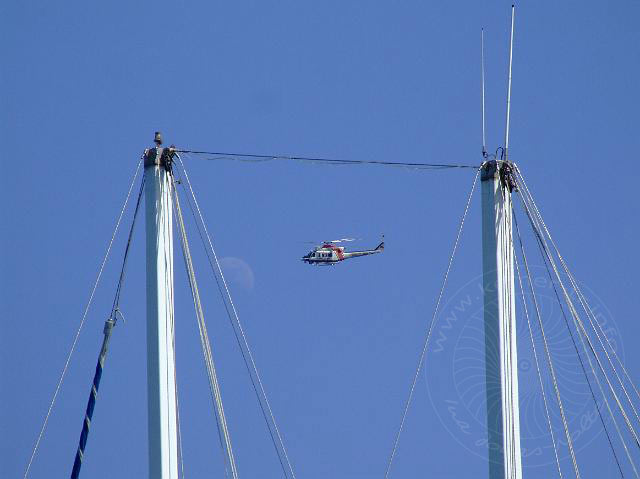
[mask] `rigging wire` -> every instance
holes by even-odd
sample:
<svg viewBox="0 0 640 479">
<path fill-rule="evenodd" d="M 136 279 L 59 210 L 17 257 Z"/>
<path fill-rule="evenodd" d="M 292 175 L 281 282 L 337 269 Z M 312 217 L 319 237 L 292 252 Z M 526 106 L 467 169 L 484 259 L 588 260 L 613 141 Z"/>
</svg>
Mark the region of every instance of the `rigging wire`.
<svg viewBox="0 0 640 479">
<path fill-rule="evenodd" d="M 515 261 L 520 291 L 521 292 L 523 308 L 527 322 L 538 377 L 542 394 L 545 411 L 546 416 L 553 447 L 556 463 L 560 479 L 563 477 L 558 454 L 556 442 L 549 411 L 547 398 L 544 387 L 537 353 L 532 328 L 525 297 L 520 269 L 518 261 Z M 518 230 L 518 236 L 522 253 L 524 255 L 524 250 L 519 232 Z M 514 215 L 514 220 L 517 229 L 517 223 Z"/>
<path fill-rule="evenodd" d="M 181 233 L 180 240 L 183 253 L 183 258 L 192 293 L 192 297 L 194 301 L 194 306 L 196 313 L 196 318 L 198 322 L 199 333 L 209 380 L 210 391 L 212 395 L 212 399 L 217 408 L 215 391 L 210 373 L 209 363 L 207 361 L 207 343 L 208 339 L 204 340 L 203 329 L 201 326 L 198 305 L 194 295 L 194 289 L 191 285 L 192 278 L 190 274 L 189 265 L 187 261 L 187 255 L 184 254 L 184 241 Z M 216 408 L 216 414 L 214 414 L 218 436 L 222 461 L 225 467 L 225 477 L 229 477 L 229 462 L 225 447 L 225 440 L 223 436 L 219 415 Z M 174 203 L 174 214 L 180 226 L 180 217 L 179 219 L 175 201 Z M 174 184 L 179 184 L 180 180 L 174 179 Z M 174 189 L 174 193 L 177 199 L 177 190 Z M 186 240 L 186 230 L 183 238 Z M 195 280 L 195 272 L 194 274 L 194 282 Z M 198 292 L 198 300 L 199 298 L 199 290 Z M 175 176 L 175 169 L 173 173 Z M 189 258 L 191 257 L 189 252 Z M 204 329 L 206 330 L 206 324 Z"/>
<path fill-rule="evenodd" d="M 587 308 L 587 314 L 593 319 L 592 327 L 594 323 L 599 328 L 600 332 L 605 339 L 611 351 L 618 362 L 620 366 L 623 371 L 625 376 L 636 393 L 636 394 L 640 400 L 640 393 L 637 388 L 630 376 L 624 364 L 618 355 L 615 348 L 611 343 L 608 337 L 603 329 L 601 324 L 597 320 L 591 308 L 579 287 L 578 286 L 576 290 L 578 297 L 582 297 L 581 303 L 585 302 L 584 303 L 583 308 L 585 304 Z M 577 285 L 577 282 L 574 276 L 569 272 L 569 276 L 573 278 L 573 282 Z"/>
<path fill-rule="evenodd" d="M 566 439 L 572 460 L 576 478 L 580 479 L 580 474 L 566 417 L 559 389 L 557 378 L 553 364 L 544 328 L 540 313 L 539 306 L 535 295 L 533 292 L 533 284 L 527 260 L 521 243 L 523 263 L 532 293 L 532 297 L 535 309 L 536 315 L 542 335 L 547 361 L 551 375 L 555 393 L 561 416 Z M 518 227 L 518 237 L 520 238 Z"/>
<path fill-rule="evenodd" d="M 226 474 L 228 478 L 228 470 L 227 466 L 228 462 L 225 455 L 224 441 L 222 437 L 222 433 L 220 428 L 220 424 L 217 414 L 216 416 L 216 420 L 220 442 L 221 449 L 223 457 L 223 461 L 225 464 Z M 195 214 L 189 197 L 187 194 L 187 202 L 195 220 Z M 196 221 L 196 224 L 200 238 L 202 239 L 202 234 L 200 230 L 200 226 Z M 182 184 L 182 180 L 178 179 L 174 182 L 177 184 Z M 223 301 L 226 310 L 227 308 L 226 302 Z M 209 253 L 205 250 L 208 256 Z M 215 278 L 217 283 L 217 278 Z M 177 190 L 176 193 L 177 196 Z"/>
<path fill-rule="evenodd" d="M 635 415 L 637 420 L 640 421 L 638 413 L 624 385 L 623 381 L 620 377 L 598 332 L 599 328 L 609 347 L 617 359 L 627 378 L 640 398 L 640 394 L 635 385 L 631 379 L 624 365 L 616 353 L 608 338 L 602 329 L 584 295 L 581 291 L 574 276 L 569 269 L 556 244 L 550 234 L 532 197 L 531 198 L 534 210 L 537 214 L 549 240 L 555 251 L 562 266 L 564 271 L 568 278 L 588 319 L 591 326 L 595 333 L 611 367 L 615 374 Z M 531 196 L 529 192 L 527 188 L 527 193 Z M 594 327 L 597 323 L 598 328 Z"/>
<path fill-rule="evenodd" d="M 621 443 L 622 443 L 626 455 L 630 463 L 636 477 L 640 477 L 637 469 L 623 436 L 617 421 L 614 415 L 600 380 L 597 375 L 589 354 L 583 337 L 578 328 L 577 324 L 574 319 L 574 323 L 578 331 L 582 346 L 590 366 L 593 374 L 613 423 Z M 555 284 L 552 284 L 557 297 L 558 293 Z M 547 266 L 550 278 L 551 274 Z"/>
<path fill-rule="evenodd" d="M 167 358 L 167 363 L 168 367 L 165 368 L 165 384 L 170 384 L 170 379 L 177 379 L 176 365 L 175 342 L 175 321 L 173 275 L 174 277 L 173 260 L 173 244 L 171 238 L 168 244 L 165 243 L 162 249 L 164 266 L 163 270 L 164 276 L 164 291 L 166 304 L 171 306 L 167 309 L 168 315 L 168 321 L 163 321 L 165 330 L 163 335 L 165 351 L 170 351 Z M 163 201 L 170 201 L 173 185 L 170 170 L 166 173 L 168 176 L 168 181 L 166 181 L 166 185 L 160 186 L 160 194 L 163 198 Z M 161 227 L 167 230 L 171 228 L 171 219 L 172 211 L 158 210 L 157 223 L 163 223 Z M 169 450 L 173 450 L 173 446 L 174 434 L 168 434 L 168 444 Z M 170 470 L 173 470 L 173 461 L 178 458 L 169 453 L 168 457 Z M 171 418 L 169 414 L 165 416 L 167 430 L 171 430 Z M 172 404 L 175 415 L 176 427 L 178 426 L 177 407 L 177 402 Z M 176 456 L 180 445 L 178 436 L 178 442 L 176 445 Z M 177 383 L 174 382 L 174 392 L 177 392 Z M 168 390 L 167 397 L 170 403 L 172 402 Z M 173 378 L 170 378 L 170 370 L 173 369 Z M 175 469 L 177 472 L 178 466 L 176 463 Z M 173 363 L 171 368 L 170 362 Z"/>
<path fill-rule="evenodd" d="M 226 311 L 237 341 L 254 390 L 264 418 L 285 477 L 296 478 L 285 447 L 284 442 L 271 407 L 263 384 L 232 298 L 205 222 L 187 172 L 181 157 L 177 155 L 190 192 L 187 196 L 188 203 L 190 207 L 215 280 L 222 298 Z M 197 210 L 198 218 L 192 204 L 191 198 Z M 204 239 L 205 234 L 207 238 L 208 249 Z"/>
<path fill-rule="evenodd" d="M 113 232 L 106 251 L 98 271 L 97 276 L 91 291 L 78 327 L 74 336 L 70 350 L 68 354 L 45 417 L 22 479 L 27 479 L 31 467 L 47 425 L 50 416 L 67 371 L 81 332 L 86 320 L 89 309 L 93 302 L 94 297 L 111 250 L 114 241 L 127 206 L 134 185 L 142 163 L 142 158 L 137 164 L 135 172 L 132 179 L 122 208 L 120 212 Z"/>
<path fill-rule="evenodd" d="M 184 153 L 194 155 L 207 155 L 209 156 L 201 159 L 210 161 L 225 160 L 252 162 L 260 162 L 276 160 L 321 163 L 336 165 L 374 165 L 422 169 L 446 169 L 467 168 L 478 169 L 479 165 L 451 164 L 436 164 L 416 162 L 398 162 L 367 160 L 352 160 L 336 159 L 317 157 L 311 157 L 283 155 L 249 154 L 229 152 L 212 152 L 206 151 L 184 150 L 174 150 L 178 153 Z"/>
<path fill-rule="evenodd" d="M 569 279 L 572 286 L 585 313 L 602 349 L 604 352 L 609 364 L 622 388 L 622 389 L 637 420 L 640 421 L 636 408 L 612 360 L 607 349 L 604 344 L 600 335 L 592 320 L 592 314 L 590 314 L 590 306 L 586 302 L 586 298 L 579 292 L 579 288 L 575 279 L 562 259 L 560 259 L 562 265 L 565 273 Z"/>
<path fill-rule="evenodd" d="M 622 380 L 618 374 L 610 358 L 598 332 L 598 328 L 615 354 L 615 351 L 608 340 L 605 333 L 595 317 L 591 308 L 578 286 L 575 278 L 568 269 L 565 269 L 566 274 L 568 275 L 584 311 L 587 316 L 590 324 L 597 336 L 601 346 L 605 352 L 605 354 L 622 388 L 629 403 L 637 418 L 636 410 Z M 633 461 L 628 452 L 627 453 L 628 458 L 634 470 L 636 477 L 640 477 Z M 626 444 L 619 433 L 621 440 L 627 452 Z M 624 366 L 618 357 L 618 361 L 624 370 Z M 630 381 L 631 385 L 635 390 L 635 385 Z M 617 423 L 613 417 L 615 426 L 617 427 Z M 597 330 L 594 324 L 598 326 Z"/>
<path fill-rule="evenodd" d="M 207 359 L 207 347 L 200 321 L 198 306 L 194 296 L 194 290 L 191 286 L 191 277 L 187 257 L 184 253 L 183 238 L 184 237 L 180 236 L 181 246 L 183 249 L 183 258 L 189 281 L 194 301 L 194 306 L 198 323 L 199 333 L 204 356 L 205 363 L 209 380 L 210 391 L 215 405 L 217 404 L 215 398 L 215 389 L 212 384 L 209 366 Z M 219 416 L 216 408 L 216 414 L 214 414 L 218 436 L 221 455 L 225 468 L 225 477 L 229 477 L 229 462 L 225 448 L 225 442 L 222 431 Z M 176 207 L 174 202 L 174 213 L 177 219 L 178 215 Z M 179 180 L 175 180 L 176 184 Z M 185 231 L 185 239 L 186 237 L 186 229 Z"/>
<path fill-rule="evenodd" d="M 590 368 L 608 412 L 615 427 L 627 457 L 634 471 L 636 477 L 639 477 L 638 472 L 631 456 L 625 440 L 624 439 L 612 410 L 592 361 L 582 334 L 576 320 L 572 317 L 581 345 Z M 619 461 L 603 418 L 600 406 L 594 397 L 595 405 L 608 441 L 615 460 L 620 471 L 621 476 L 623 476 Z M 544 260 L 546 269 L 554 291 L 556 298 L 560 301 L 558 289 L 552 276 L 548 261 L 545 255 L 542 245 L 538 242 L 539 247 Z M 561 304 L 560 309 L 575 348 L 576 346 L 564 309 Z M 576 351 L 583 371 L 586 377 L 585 368 L 579 353 Z M 587 384 L 593 397 L 594 393 L 588 378 L 587 377 Z"/>
<path fill-rule="evenodd" d="M 638 477 L 638 472 L 629 451 L 603 389 L 588 352 L 584 340 L 586 339 L 590 349 L 606 381 L 620 411 L 637 445 L 638 445 L 637 436 L 617 395 L 605 371 L 586 331 L 565 288 L 552 256 L 548 250 L 546 239 L 543 235 L 543 226 L 546 235 L 554 246 L 557 255 L 562 260 L 560 253 L 552 238 L 539 210 L 531 194 L 528 190 L 520 172 L 518 172 L 519 182 L 524 188 L 523 197 L 532 204 L 526 206 L 532 209 L 535 215 L 533 218 L 528 210 L 527 215 L 534 228 L 544 260 L 551 279 L 548 263 L 552 266 L 558 282 L 562 289 L 585 353 L 595 379 L 601 392 L 604 401 L 633 470 L 634 474 Z M 572 286 L 577 294 L 582 295 L 575 279 L 564 263 L 566 273 L 572 280 Z M 555 284 L 552 278 L 553 290 L 558 294 Z"/>
<path fill-rule="evenodd" d="M 549 278 L 554 290 L 555 295 L 561 311 L 577 356 L 600 420 L 606 435 L 608 443 L 621 476 L 624 477 L 624 475 L 607 427 L 603 417 L 600 405 L 597 400 L 593 389 L 589 380 L 588 375 L 567 318 L 554 280 L 551 273 L 543 246 L 536 235 L 538 245 L 546 267 Z M 606 406 L 613 421 L 628 458 L 631 463 L 635 472 L 635 466 L 623 438 L 601 384 L 586 349 L 586 346 L 581 335 L 580 336 L 581 342 L 587 359 Z M 523 256 L 524 254 L 522 240 L 514 210 L 514 220 Z M 531 284 L 531 290 L 533 294 L 533 288 Z"/>
<path fill-rule="evenodd" d="M 538 247 L 544 262 L 550 282 L 552 286 L 564 320 L 586 381 L 609 445 L 620 474 L 624 477 L 623 472 L 610 435 L 602 414 L 601 407 L 597 400 L 581 356 L 578 349 L 573 333 L 570 326 L 555 282 L 550 269 L 548 257 L 548 253 L 545 246 L 532 223 Z M 630 462 L 636 476 L 638 478 L 638 473 L 625 441 L 619 427 L 592 362 L 584 341 L 577 324 L 574 318 L 574 323 L 583 348 L 584 353 L 589 365 L 606 407 L 613 422 L 628 459 Z M 514 213 L 514 218 L 520 242 L 522 242 L 516 218 Z M 528 218 L 530 218 L 528 208 L 525 204 L 525 207 Z M 522 197 L 523 203 L 527 201 L 527 197 Z"/>
<path fill-rule="evenodd" d="M 110 317 L 117 321 L 117 315 L 122 316 L 119 307 L 120 298 L 125 277 L 126 268 L 130 250 L 133 235 L 139 209 L 141 202 L 145 184 L 145 178 L 143 174 L 139 192 L 137 199 L 132 222 L 128 237 L 123 259 L 123 263 L 121 269 L 111 312 Z"/>
<path fill-rule="evenodd" d="M 202 349 L 209 380 L 209 384 L 212 397 L 217 413 L 216 418 L 221 446 L 224 444 L 223 448 L 226 453 L 225 458 L 225 468 L 228 476 L 227 465 L 230 470 L 233 479 L 238 479 L 238 473 L 232 448 L 230 434 L 227 425 L 220 389 L 205 321 L 191 255 L 178 196 L 174 188 L 174 204 L 179 225 L 182 250 L 194 304 L 199 330 Z"/>
<path fill-rule="evenodd" d="M 640 448 L 640 441 L 636 432 L 605 370 L 603 365 L 578 313 L 561 278 L 560 274 L 552 254 L 546 253 L 558 282 L 560 286 L 579 333 L 583 335 L 586 340 L 602 374 L 606 381 L 620 411 L 632 435 L 637 446 Z M 537 206 L 525 183 L 519 170 L 516 170 L 519 178 L 531 203 L 533 209 L 533 213 L 537 222 L 534 224 L 534 219 L 528 211 L 529 219 L 537 235 L 544 244 L 546 251 L 546 239 L 542 234 L 542 230 L 535 224 L 541 224 L 547 237 L 552 241 L 549 231 L 544 222 Z M 554 242 L 553 244 L 559 258 L 565 267 L 566 266 Z M 621 385 L 628 399 L 630 399 L 622 382 Z"/>
<path fill-rule="evenodd" d="M 536 234 L 536 240 L 542 258 L 557 301 L 573 345 L 595 406 L 609 445 L 621 476 L 624 477 L 621 466 L 613 445 L 612 440 L 602 414 L 601 407 L 597 400 L 583 361 L 570 326 L 555 282 L 552 275 L 546 251 L 543 244 Z M 635 471 L 635 466 L 632 459 L 612 411 L 602 386 L 587 350 L 583 337 L 580 333 L 578 326 L 574 318 L 574 324 L 581 342 L 585 356 L 589 364 L 592 373 L 614 425 L 628 457 Z"/>
<path fill-rule="evenodd" d="M 510 430 L 511 436 L 506 440 L 510 447 L 509 455 L 510 453 L 511 464 L 515 465 L 518 452 L 516 442 L 516 433 L 514 417 L 514 411 L 518 409 L 516 405 L 519 400 L 517 393 L 514 394 L 514 382 L 510 381 L 506 381 L 505 388 L 505 394 L 508 407 L 508 413 L 503 416 Z M 511 289 L 514 282 L 512 265 L 514 261 L 515 254 L 513 244 L 513 237 L 509 238 L 505 235 L 501 235 L 500 238 L 505 244 L 501 245 L 501 250 L 506 252 L 506 255 L 500 255 L 501 269 L 504 273 L 502 277 L 503 284 L 501 288 L 504 291 Z M 502 363 L 502 371 L 508 371 L 511 369 L 510 365 L 515 363 L 513 357 L 516 345 L 513 327 L 513 321 L 506 321 L 506 335 L 502 335 L 502 351 L 506 351 L 507 355 L 501 355 Z M 506 194 L 506 188 L 501 185 L 499 189 L 504 206 L 508 205 L 508 209 L 512 211 L 512 200 L 510 191 L 508 197 Z M 504 316 L 507 318 L 515 318 L 515 312 L 510 309 L 515 307 L 515 303 L 511 301 L 505 301 L 504 308 Z M 511 479 L 515 479 L 516 473 L 516 467 L 510 467 Z M 506 222 L 511 222 L 513 215 L 509 215 L 505 217 Z"/>
<path fill-rule="evenodd" d="M 174 308 L 170 308 L 170 334 L 168 335 L 171 339 L 171 350 L 174 354 L 173 380 L 175 400 L 175 416 L 177 435 L 177 448 L 180 470 L 180 476 L 184 479 L 184 451 L 182 441 L 182 437 L 180 415 L 179 392 L 177 376 L 177 359 L 175 343 L 175 321 Z M 174 305 L 173 272 L 173 260 L 166 258 L 167 264 L 171 266 L 171 273 L 167 273 L 165 268 L 165 274 L 166 290 L 170 292 L 171 296 L 169 304 Z M 172 174 L 169 179 L 169 188 L 175 191 L 172 184 L 173 180 Z M 173 252 L 173 245 L 171 245 L 171 252 Z"/>
<path fill-rule="evenodd" d="M 429 342 L 437 316 L 442 297 L 446 286 L 451 268 L 457 249 L 471 201 L 477 182 L 481 170 L 478 168 L 471 188 L 459 226 L 456 237 L 436 303 L 432 317 L 430 321 L 419 359 L 417 367 L 403 412 L 399 428 L 396 434 L 392 451 L 387 466 L 385 474 L 385 479 L 389 477 L 390 470 L 394 459 L 412 399 L 417 381 L 422 367 Z"/>
<path fill-rule="evenodd" d="M 579 298 L 582 298 L 581 303 L 586 313 L 591 319 L 592 327 L 595 324 L 606 341 L 610 349 L 623 371 L 625 376 L 640 399 L 640 393 L 635 385 L 622 361 L 616 352 L 616 350 L 611 343 L 601 325 L 597 320 L 593 311 L 587 301 L 586 298 L 578 286 L 577 281 L 570 271 L 567 271 L 568 276 L 572 278 L 573 282 L 576 286 L 576 292 Z"/>
<path fill-rule="evenodd" d="M 175 410 L 176 414 L 177 434 L 178 438 L 178 449 L 180 465 L 181 478 L 184 479 L 185 476 L 184 471 L 184 459 L 181 428 L 180 416 L 179 412 L 180 410 L 178 390 L 177 381 L 177 377 L 176 368 L 174 368 L 174 381 L 176 402 L 176 406 Z M 173 340 L 173 347 L 175 351 L 175 334 L 172 334 Z"/>
<path fill-rule="evenodd" d="M 93 415 L 98 392 L 108 349 L 110 338 L 118 319 L 118 315 L 122 316 L 119 307 L 120 296 L 125 277 L 127 262 L 144 189 L 145 183 L 145 179 L 143 175 L 138 195 L 131 225 L 129 232 L 122 265 L 117 286 L 111 313 L 105 323 L 103 331 L 103 340 L 86 409 L 85 416 L 71 475 L 71 479 L 76 479 L 79 477 L 89 433 L 89 429 Z"/>
</svg>

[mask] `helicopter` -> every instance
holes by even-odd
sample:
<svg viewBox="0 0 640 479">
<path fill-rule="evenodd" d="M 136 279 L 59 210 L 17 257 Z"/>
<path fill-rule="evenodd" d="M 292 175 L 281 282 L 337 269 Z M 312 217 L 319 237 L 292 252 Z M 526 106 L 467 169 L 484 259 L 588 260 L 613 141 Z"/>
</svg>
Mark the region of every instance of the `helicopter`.
<svg viewBox="0 0 640 479">
<path fill-rule="evenodd" d="M 303 262 L 316 265 L 331 266 L 346 259 L 380 253 L 384 251 L 384 235 L 382 235 L 382 240 L 378 246 L 371 250 L 346 252 L 344 246 L 336 246 L 336 244 L 347 242 L 356 241 L 356 238 L 345 238 L 329 241 L 324 241 L 321 245 L 317 246 L 306 255 L 301 258 Z"/>
</svg>

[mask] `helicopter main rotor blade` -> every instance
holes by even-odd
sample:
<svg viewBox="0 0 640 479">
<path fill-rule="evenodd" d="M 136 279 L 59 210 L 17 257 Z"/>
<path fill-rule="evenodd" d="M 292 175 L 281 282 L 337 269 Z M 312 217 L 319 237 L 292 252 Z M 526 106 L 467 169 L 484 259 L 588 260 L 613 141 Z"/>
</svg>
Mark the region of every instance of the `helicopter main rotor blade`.
<svg viewBox="0 0 640 479">
<path fill-rule="evenodd" d="M 343 239 L 331 240 L 333 241 L 328 241 L 328 243 L 333 243 L 350 242 L 358 240 L 355 238 L 341 238 Z"/>
</svg>

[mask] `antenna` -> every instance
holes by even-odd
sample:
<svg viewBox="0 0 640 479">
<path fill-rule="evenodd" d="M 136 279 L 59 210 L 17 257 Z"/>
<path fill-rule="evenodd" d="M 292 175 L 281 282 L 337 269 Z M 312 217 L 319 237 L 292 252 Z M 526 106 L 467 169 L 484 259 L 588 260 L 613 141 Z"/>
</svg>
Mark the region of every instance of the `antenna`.
<svg viewBox="0 0 640 479">
<path fill-rule="evenodd" d="M 508 158 L 509 136 L 510 116 L 511 91 L 512 69 L 513 38 L 514 30 L 514 26 L 515 6 L 512 4 L 511 25 L 510 45 L 509 54 L 509 62 L 508 85 L 507 103 L 506 120 L 505 145 L 504 154 L 505 162 Z"/>
<path fill-rule="evenodd" d="M 485 115 L 485 90 L 484 57 L 484 28 L 481 31 L 481 77 L 482 99 L 482 152 L 483 158 L 487 158 L 486 142 Z"/>
</svg>

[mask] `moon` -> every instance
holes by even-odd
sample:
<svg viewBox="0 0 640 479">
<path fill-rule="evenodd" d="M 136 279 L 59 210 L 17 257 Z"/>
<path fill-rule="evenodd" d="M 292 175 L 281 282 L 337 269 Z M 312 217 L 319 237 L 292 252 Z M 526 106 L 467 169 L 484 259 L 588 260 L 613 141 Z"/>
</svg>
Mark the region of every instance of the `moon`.
<svg viewBox="0 0 640 479">
<path fill-rule="evenodd" d="M 253 271 L 246 261 L 239 258 L 233 257 L 225 257 L 220 259 L 220 265 L 229 284 L 235 284 L 246 290 L 251 291 L 254 287 L 255 280 Z"/>
</svg>

